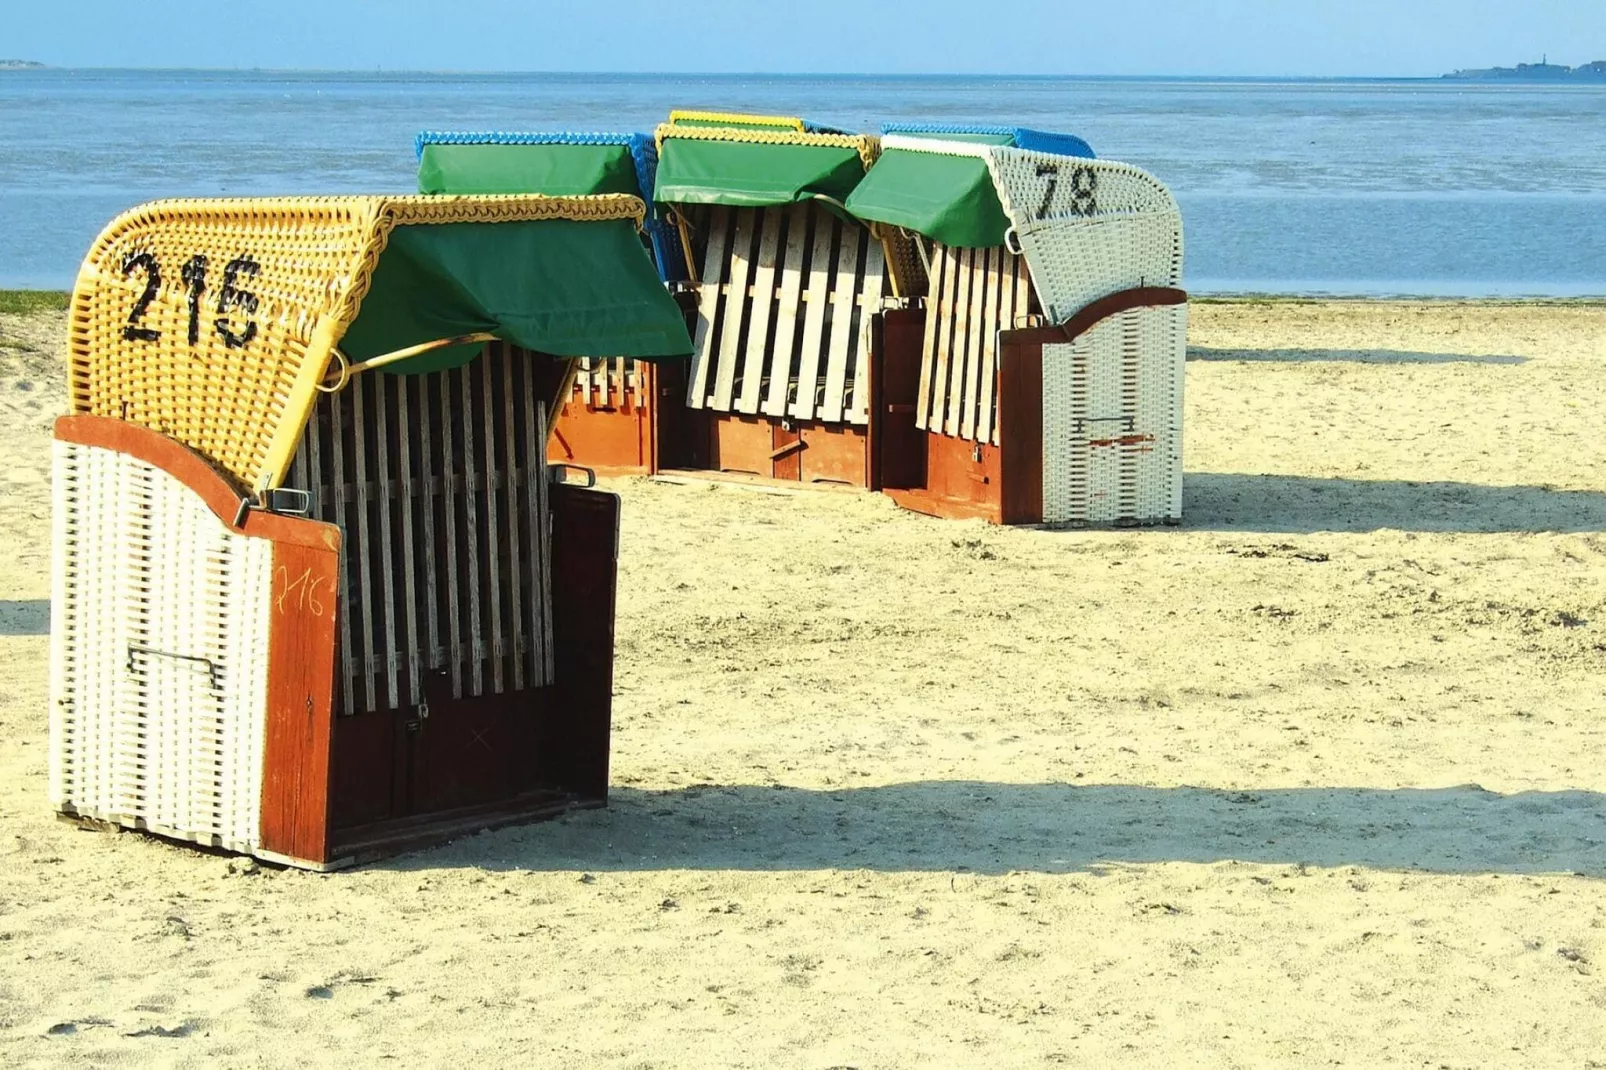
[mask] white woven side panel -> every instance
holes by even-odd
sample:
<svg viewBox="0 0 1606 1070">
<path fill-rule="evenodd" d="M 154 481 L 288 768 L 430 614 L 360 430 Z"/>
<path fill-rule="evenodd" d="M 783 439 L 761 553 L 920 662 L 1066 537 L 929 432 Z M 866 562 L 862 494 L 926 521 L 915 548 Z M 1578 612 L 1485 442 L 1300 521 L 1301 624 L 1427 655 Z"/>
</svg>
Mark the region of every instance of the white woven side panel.
<svg viewBox="0 0 1606 1070">
<path fill-rule="evenodd" d="M 1126 289 L 1144 286 L 1179 287 L 1182 275 L 1183 243 L 1180 211 L 1168 189 L 1141 169 L 1113 161 L 1084 159 L 991 146 L 985 155 L 998 193 L 1017 240 L 1026 257 L 1042 307 L 1050 322 L 1063 322 L 1093 300 Z"/>
<path fill-rule="evenodd" d="M 192 491 L 164 471 L 108 449 L 56 443 L 55 596 L 61 608 L 53 635 L 52 799 L 63 810 L 248 852 L 258 844 L 266 698 L 272 543 L 230 532 Z"/>
<path fill-rule="evenodd" d="M 118 560 L 115 512 L 109 508 L 85 508 L 85 502 L 116 502 L 116 463 L 106 452 L 56 441 L 53 445 L 54 527 L 50 795 L 53 803 L 62 809 L 107 812 L 114 806 L 114 762 L 112 754 L 118 674 L 116 634 Z"/>
<path fill-rule="evenodd" d="M 1106 319 L 1070 344 L 1048 345 L 1043 348 L 1043 520 L 1047 523 L 1156 523 L 1181 519 L 1182 452 L 1182 402 L 1186 325 L 1186 305 L 1137 308 Z"/>
</svg>

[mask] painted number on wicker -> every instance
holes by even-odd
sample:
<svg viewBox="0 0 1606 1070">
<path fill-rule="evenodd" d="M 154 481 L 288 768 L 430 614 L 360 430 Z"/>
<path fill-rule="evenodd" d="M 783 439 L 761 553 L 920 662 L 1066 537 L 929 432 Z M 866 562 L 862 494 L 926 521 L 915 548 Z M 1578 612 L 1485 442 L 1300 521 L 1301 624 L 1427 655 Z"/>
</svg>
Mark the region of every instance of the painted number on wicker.
<svg viewBox="0 0 1606 1070">
<path fill-rule="evenodd" d="M 260 273 L 260 265 L 251 255 L 236 257 L 225 265 L 223 283 L 218 295 L 214 328 L 228 348 L 243 348 L 255 338 L 259 328 L 253 317 L 259 307 L 256 294 L 241 287 L 241 276 L 256 278 Z M 159 292 L 162 281 L 161 265 L 154 254 L 147 252 L 129 254 L 121 268 L 126 279 L 137 273 L 144 273 L 145 287 L 129 314 L 122 336 L 131 341 L 156 342 L 160 337 L 160 331 L 139 325 Z M 208 258 L 198 253 L 185 261 L 181 268 L 181 278 L 185 287 L 188 311 L 187 340 L 191 348 L 199 344 L 201 302 L 207 283 Z M 236 310 L 244 313 L 244 327 L 236 331 L 232 325 Z"/>
<path fill-rule="evenodd" d="M 123 338 L 133 341 L 155 341 L 161 336 L 157 330 L 138 326 L 149 306 L 158 294 L 161 282 L 160 266 L 155 256 L 148 252 L 131 253 L 122 263 L 122 274 L 127 279 L 137 272 L 143 272 L 146 280 L 145 288 L 128 316 L 128 323 L 123 329 Z"/>
<path fill-rule="evenodd" d="M 1070 169 L 1068 187 L 1071 192 L 1070 214 L 1086 217 L 1096 215 L 1098 211 L 1097 194 L 1098 175 L 1096 171 L 1086 165 L 1076 165 Z M 1044 162 L 1036 165 L 1036 176 L 1048 180 L 1035 217 L 1039 221 L 1047 219 L 1051 215 L 1055 194 L 1059 186 L 1061 164 Z"/>
<path fill-rule="evenodd" d="M 286 566 L 279 566 L 276 575 L 276 594 L 274 604 L 280 615 L 286 611 L 286 600 L 294 593 L 296 598 L 291 607 L 298 611 L 310 611 L 316 617 L 323 617 L 325 608 L 324 604 L 318 597 L 319 588 L 328 582 L 324 577 L 313 577 L 311 567 L 307 568 L 298 576 L 292 579 Z"/>
</svg>

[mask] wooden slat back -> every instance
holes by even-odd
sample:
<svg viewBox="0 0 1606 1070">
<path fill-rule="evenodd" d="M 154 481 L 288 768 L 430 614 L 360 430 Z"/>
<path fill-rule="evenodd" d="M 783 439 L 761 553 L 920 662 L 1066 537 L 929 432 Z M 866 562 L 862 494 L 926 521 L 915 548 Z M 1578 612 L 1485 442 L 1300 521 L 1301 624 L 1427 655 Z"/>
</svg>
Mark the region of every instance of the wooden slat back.
<svg viewBox="0 0 1606 1070">
<path fill-rule="evenodd" d="M 1000 330 L 1024 324 L 1037 307 L 1025 259 L 1004 249 L 953 249 L 938 245 L 933 250 L 932 276 L 928 296 L 916 423 L 922 430 L 997 445 L 997 335 Z"/>
<path fill-rule="evenodd" d="M 590 411 L 601 409 L 612 411 L 639 410 L 646 403 L 639 368 L 639 362 L 630 358 L 615 357 L 611 358 L 579 358 L 576 363 L 576 371 L 568 400 Z"/>
<path fill-rule="evenodd" d="M 890 287 L 882 246 L 862 226 L 843 220 L 816 204 L 805 204 L 754 210 L 711 209 L 707 216 L 708 236 L 686 402 L 688 407 L 863 424 L 868 422 L 869 327 Z"/>
<path fill-rule="evenodd" d="M 892 287 L 892 277 L 887 268 L 883 243 L 866 232 L 862 249 L 862 269 L 854 305 L 854 320 L 851 362 L 851 397 L 846 400 L 847 423 L 868 424 L 869 406 L 869 366 L 873 317 L 881 311 L 883 298 Z"/>
<path fill-rule="evenodd" d="M 720 411 L 731 411 L 736 378 L 744 347 L 743 329 L 749 317 L 751 304 L 749 292 L 755 260 L 753 245 L 757 212 L 752 209 L 738 209 L 735 214 L 734 230 L 728 264 L 728 280 L 723 288 L 725 292 L 713 394 L 710 405 Z"/>
<path fill-rule="evenodd" d="M 704 408 L 708 403 L 710 372 L 715 362 L 719 337 L 717 330 L 724 305 L 724 290 L 733 224 L 734 210 L 715 206 L 710 210 L 708 239 L 699 283 L 697 321 L 695 325 L 692 363 L 688 375 L 686 406 L 695 409 Z"/>
<path fill-rule="evenodd" d="M 758 213 L 758 250 L 754 268 L 745 344 L 742 345 L 741 388 L 735 404 L 736 411 L 751 414 L 758 412 L 761 386 L 767 372 L 772 372 L 771 331 L 773 321 L 780 236 L 788 221 L 785 211 L 772 210 Z"/>
<path fill-rule="evenodd" d="M 780 243 L 782 250 L 778 273 L 779 306 L 775 314 L 775 328 L 771 351 L 771 369 L 762 411 L 768 416 L 785 417 L 791 399 L 789 395 L 796 361 L 799 338 L 798 325 L 802 299 L 809 209 L 808 205 L 796 204 L 785 209 L 785 233 Z"/>
<path fill-rule="evenodd" d="M 454 698 L 544 686 L 552 677 L 550 561 L 546 522 L 545 440 L 546 406 L 529 362 L 548 359 L 493 342 L 482 357 L 461 368 L 409 377 L 371 373 L 356 377 L 344 392 L 321 397 L 291 470 L 294 484 L 310 492 L 310 514 L 343 528 L 340 707 L 345 713 L 415 707 L 424 701 L 426 672 L 446 672 Z M 615 362 L 597 362 L 604 377 Z"/>
</svg>

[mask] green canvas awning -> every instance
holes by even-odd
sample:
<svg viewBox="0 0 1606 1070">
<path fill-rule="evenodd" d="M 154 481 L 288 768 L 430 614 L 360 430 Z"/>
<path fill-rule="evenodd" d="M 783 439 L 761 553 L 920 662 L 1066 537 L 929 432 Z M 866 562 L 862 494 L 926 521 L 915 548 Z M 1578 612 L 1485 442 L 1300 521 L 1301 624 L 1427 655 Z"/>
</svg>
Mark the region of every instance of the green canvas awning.
<svg viewBox="0 0 1606 1070">
<path fill-rule="evenodd" d="M 662 283 L 630 219 L 588 221 L 547 219 L 514 222 L 399 225 L 391 234 L 357 315 L 339 345 L 353 364 L 428 341 L 484 332 L 525 348 L 560 357 L 683 357 L 693 352 L 682 313 Z M 442 348 L 384 366 L 391 373 L 416 374 L 465 364 L 479 352 L 481 344 Z"/>
<path fill-rule="evenodd" d="M 950 247 L 987 248 L 1003 245 L 1009 223 L 997 194 L 985 160 L 974 156 L 960 156 L 893 148 L 884 150 L 874 166 L 846 201 L 848 212 L 860 219 L 906 228 Z"/>
<path fill-rule="evenodd" d="M 671 135 L 662 140 L 654 197 L 656 202 L 761 207 L 790 204 L 822 197 L 838 202 L 844 201 L 864 176 L 864 165 L 858 149 L 846 146 L 782 144 L 675 137 Z"/>
<path fill-rule="evenodd" d="M 538 193 L 554 196 L 621 193 L 645 197 L 650 191 L 641 190 L 629 145 L 623 144 L 563 144 L 427 143 L 420 146 L 419 192 L 430 194 L 495 194 Z"/>
</svg>

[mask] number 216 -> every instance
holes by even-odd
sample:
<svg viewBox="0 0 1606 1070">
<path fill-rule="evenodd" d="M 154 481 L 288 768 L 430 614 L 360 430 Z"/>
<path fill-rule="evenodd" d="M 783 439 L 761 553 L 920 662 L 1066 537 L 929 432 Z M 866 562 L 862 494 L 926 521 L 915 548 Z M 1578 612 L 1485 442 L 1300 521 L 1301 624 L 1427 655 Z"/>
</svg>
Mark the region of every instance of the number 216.
<svg viewBox="0 0 1606 1070">
<path fill-rule="evenodd" d="M 260 272 L 260 264 L 248 255 L 229 260 L 224 269 L 222 285 L 219 289 L 213 326 L 228 348 L 244 348 L 255 336 L 259 327 L 252 317 L 258 309 L 258 299 L 255 294 L 240 288 L 241 276 L 256 278 Z M 160 262 L 151 252 L 136 252 L 128 255 L 123 261 L 122 274 L 126 278 L 143 271 L 147 284 L 130 313 L 122 333 L 124 338 L 133 341 L 156 341 L 160 336 L 160 331 L 140 325 L 150 305 L 159 293 L 162 278 Z M 188 312 L 187 341 L 192 348 L 199 343 L 201 302 L 207 286 L 208 257 L 196 253 L 181 266 L 181 278 L 185 287 Z M 231 324 L 231 315 L 237 309 L 246 314 L 244 329 L 235 332 Z"/>
</svg>

